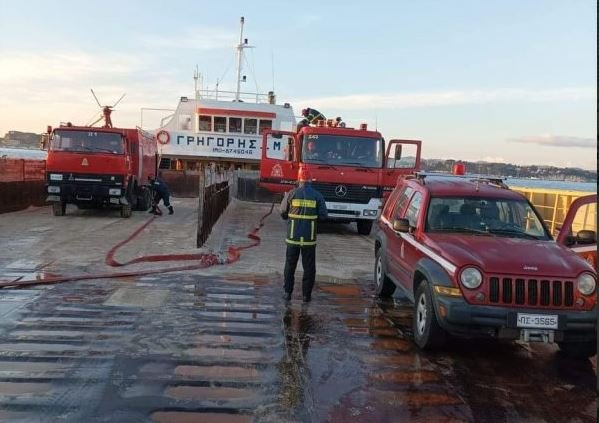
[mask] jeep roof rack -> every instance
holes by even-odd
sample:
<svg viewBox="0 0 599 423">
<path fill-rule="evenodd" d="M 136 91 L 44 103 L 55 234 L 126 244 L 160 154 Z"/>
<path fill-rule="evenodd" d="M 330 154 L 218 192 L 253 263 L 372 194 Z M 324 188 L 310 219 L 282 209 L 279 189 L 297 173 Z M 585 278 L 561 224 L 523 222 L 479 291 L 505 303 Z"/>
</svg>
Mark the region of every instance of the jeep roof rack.
<svg viewBox="0 0 599 423">
<path fill-rule="evenodd" d="M 503 182 L 503 178 L 498 176 L 472 174 L 474 175 L 455 175 L 450 173 L 430 172 L 416 172 L 415 176 L 418 181 L 419 182 L 424 185 L 425 183 L 425 179 L 427 176 L 432 177 L 438 177 L 455 178 L 466 179 L 472 182 L 480 183 L 484 183 L 506 189 L 510 188 Z"/>
</svg>

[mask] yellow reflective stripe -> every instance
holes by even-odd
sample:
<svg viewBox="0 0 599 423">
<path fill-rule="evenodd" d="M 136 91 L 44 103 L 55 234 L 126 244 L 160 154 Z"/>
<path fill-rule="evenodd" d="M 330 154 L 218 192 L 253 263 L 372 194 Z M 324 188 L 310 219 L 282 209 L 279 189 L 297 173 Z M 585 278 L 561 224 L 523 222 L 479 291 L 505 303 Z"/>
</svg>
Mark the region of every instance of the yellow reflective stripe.
<svg viewBox="0 0 599 423">
<path fill-rule="evenodd" d="M 289 244 L 303 246 L 311 246 L 316 245 L 316 241 L 296 241 L 288 239 L 286 239 L 286 242 Z"/>
<path fill-rule="evenodd" d="M 311 224 L 311 239 L 314 240 L 315 238 L 315 221 L 312 221 Z"/>
<path fill-rule="evenodd" d="M 288 217 L 293 219 L 304 219 L 311 220 L 315 220 L 319 217 L 316 215 L 302 215 L 292 214 L 288 214 Z"/>
<path fill-rule="evenodd" d="M 292 219 L 291 222 L 290 237 L 293 238 L 294 236 L 294 222 Z"/>
<path fill-rule="evenodd" d="M 292 208 L 293 207 L 307 207 L 316 208 L 317 203 L 315 200 L 297 199 L 293 199 L 291 203 Z"/>
</svg>

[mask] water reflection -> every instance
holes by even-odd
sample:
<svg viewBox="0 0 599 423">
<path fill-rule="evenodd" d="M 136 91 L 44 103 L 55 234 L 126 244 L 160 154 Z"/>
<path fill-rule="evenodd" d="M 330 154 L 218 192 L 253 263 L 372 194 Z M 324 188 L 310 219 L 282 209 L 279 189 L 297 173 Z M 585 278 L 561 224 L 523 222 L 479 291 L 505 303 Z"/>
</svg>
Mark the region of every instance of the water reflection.
<svg viewBox="0 0 599 423">
<path fill-rule="evenodd" d="M 298 407 L 306 407 L 306 391 L 309 385 L 309 370 L 306 361 L 311 338 L 314 331 L 314 321 L 308 310 L 308 306 L 304 305 L 299 309 L 294 307 L 288 307 L 283 317 L 284 329 L 285 350 L 282 359 L 277 365 L 277 369 L 279 373 L 280 393 L 280 402 L 282 407 L 290 413 L 296 414 Z"/>
</svg>

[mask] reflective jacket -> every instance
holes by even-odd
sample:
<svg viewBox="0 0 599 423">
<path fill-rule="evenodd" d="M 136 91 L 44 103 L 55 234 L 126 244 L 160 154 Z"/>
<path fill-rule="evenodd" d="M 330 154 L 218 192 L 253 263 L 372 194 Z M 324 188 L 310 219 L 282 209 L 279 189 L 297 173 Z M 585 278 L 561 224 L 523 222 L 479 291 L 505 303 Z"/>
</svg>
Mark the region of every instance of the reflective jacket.
<svg viewBox="0 0 599 423">
<path fill-rule="evenodd" d="M 325 201 L 322 195 L 309 184 L 304 184 L 286 194 L 282 204 L 282 208 L 281 215 L 283 219 L 288 219 L 288 224 L 286 242 L 289 245 L 303 246 L 316 246 L 317 220 L 322 219 L 327 217 L 327 210 Z"/>
</svg>

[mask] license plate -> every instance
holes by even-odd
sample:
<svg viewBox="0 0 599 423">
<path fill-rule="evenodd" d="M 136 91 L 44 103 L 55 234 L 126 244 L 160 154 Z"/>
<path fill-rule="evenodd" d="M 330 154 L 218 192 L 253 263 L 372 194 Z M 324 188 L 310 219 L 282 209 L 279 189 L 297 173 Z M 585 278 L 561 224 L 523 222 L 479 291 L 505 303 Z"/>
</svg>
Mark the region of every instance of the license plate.
<svg viewBox="0 0 599 423">
<path fill-rule="evenodd" d="M 338 210 L 347 210 L 348 208 L 348 206 L 346 205 L 333 205 L 332 204 L 331 209 Z"/>
<path fill-rule="evenodd" d="M 526 328 L 556 329 L 558 329 L 558 315 L 531 314 L 519 313 L 517 315 L 517 327 Z"/>
</svg>

